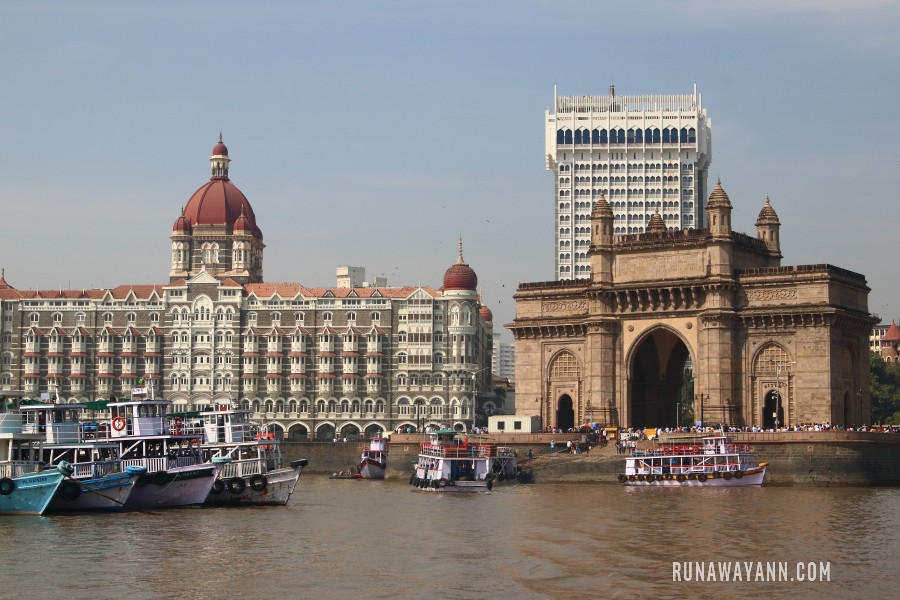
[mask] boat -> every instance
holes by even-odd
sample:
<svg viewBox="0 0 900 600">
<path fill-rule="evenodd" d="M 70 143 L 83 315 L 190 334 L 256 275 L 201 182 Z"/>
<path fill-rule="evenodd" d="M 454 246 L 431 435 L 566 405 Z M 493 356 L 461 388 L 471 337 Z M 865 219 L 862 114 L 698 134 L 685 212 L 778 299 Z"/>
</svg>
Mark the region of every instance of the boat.
<svg viewBox="0 0 900 600">
<path fill-rule="evenodd" d="M 500 472 L 504 474 L 504 478 L 514 479 L 517 471 L 515 455 L 500 455 L 496 445 L 479 441 L 470 441 L 466 435 L 453 430 L 437 430 L 429 433 L 429 440 L 421 444 L 415 469 L 408 483 L 418 488 L 427 491 L 464 493 L 465 492 L 486 492 L 493 489 L 495 479 L 499 479 Z"/>
<path fill-rule="evenodd" d="M 48 508 L 49 512 L 74 511 L 119 510 L 124 507 L 134 487 L 135 480 L 147 470 L 142 467 L 123 467 L 118 459 L 119 445 L 108 440 L 97 439 L 94 432 L 86 432 L 80 420 L 85 404 L 62 404 L 57 395 L 56 402 L 40 402 L 32 404 L 23 404 L 18 408 L 23 416 L 23 432 L 42 436 L 44 442 L 39 452 L 40 460 L 52 468 L 65 461 L 72 465 L 73 473 L 61 483 Z"/>
<path fill-rule="evenodd" d="M 148 388 L 133 388 L 130 399 L 107 404 L 111 412 L 110 429 L 110 439 L 119 445 L 119 459 L 124 467 L 136 467 L 145 469 L 146 473 L 137 477 L 133 490 L 126 503 L 126 508 L 147 509 L 202 505 L 217 478 L 217 465 L 210 463 L 204 463 L 200 453 L 201 439 L 184 433 L 174 433 L 169 431 L 167 413 L 170 402 L 153 399 L 153 390 L 150 386 L 148 395 Z"/>
<path fill-rule="evenodd" d="M 384 479 L 386 470 L 388 454 L 388 439 L 379 437 L 369 439 L 364 443 L 360 461 L 357 471 L 360 478 L 365 479 Z"/>
<path fill-rule="evenodd" d="M 665 445 L 659 445 L 646 450 L 634 450 L 626 460 L 625 472 L 618 475 L 618 481 L 624 485 L 639 486 L 700 487 L 729 487 L 762 485 L 768 463 L 756 461 L 749 446 L 735 443 L 723 433 L 703 438 L 701 444 L 680 445 L 673 442 Z"/>
<path fill-rule="evenodd" d="M 204 459 L 217 465 L 218 474 L 205 500 L 206 505 L 286 505 L 292 496 L 304 467 L 308 465 L 308 459 L 299 459 L 291 462 L 288 467 L 284 467 L 279 441 L 271 430 L 264 426 L 253 423 L 250 418 L 252 411 L 237 408 L 230 399 L 217 402 L 216 410 L 199 413 L 200 421 L 197 429 L 186 429 L 186 433 L 202 435 L 201 451 Z"/>
<path fill-rule="evenodd" d="M 40 434 L 24 433 L 22 429 L 22 415 L 18 412 L 8 412 L 6 400 L 0 398 L 0 466 L 0 515 L 42 515 L 65 477 L 72 474 L 72 466 L 65 461 L 53 469 L 45 469 L 39 455 L 42 442 Z"/>
</svg>

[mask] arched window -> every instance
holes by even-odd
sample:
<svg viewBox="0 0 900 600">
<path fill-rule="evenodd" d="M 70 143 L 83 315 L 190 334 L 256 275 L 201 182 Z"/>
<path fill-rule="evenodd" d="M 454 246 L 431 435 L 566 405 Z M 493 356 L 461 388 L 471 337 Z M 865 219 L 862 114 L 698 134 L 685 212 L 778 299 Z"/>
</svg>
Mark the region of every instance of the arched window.
<svg viewBox="0 0 900 600">
<path fill-rule="evenodd" d="M 607 130 L 602 128 L 599 132 L 599 142 L 602 144 L 607 144 L 608 142 L 608 137 Z"/>
</svg>

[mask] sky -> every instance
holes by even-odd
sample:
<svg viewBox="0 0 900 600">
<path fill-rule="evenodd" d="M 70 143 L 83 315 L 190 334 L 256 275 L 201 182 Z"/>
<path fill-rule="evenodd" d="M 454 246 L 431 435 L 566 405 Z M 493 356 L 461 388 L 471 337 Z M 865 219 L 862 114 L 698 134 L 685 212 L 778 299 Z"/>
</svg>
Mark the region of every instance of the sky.
<svg viewBox="0 0 900 600">
<path fill-rule="evenodd" d="M 900 3 L 884 0 L 809 0 L 596 2 L 502 1 L 186 2 L 0 1 L 0 263 L 10 284 L 19 289 L 76 289 L 168 281 L 171 227 L 190 195 L 209 179 L 209 154 L 221 130 L 231 157 L 230 178 L 250 200 L 265 238 L 264 280 L 333 287 L 337 264 L 365 266 L 368 277 L 386 276 L 390 285 L 440 286 L 462 236 L 465 260 L 477 273 L 484 303 L 494 312 L 495 332 L 515 318 L 513 294 L 519 283 L 554 279 L 554 189 L 544 162 L 544 118 L 557 84 L 560 95 L 605 95 L 612 81 L 618 95 L 689 94 L 697 84 L 712 123 L 711 187 L 719 177 L 733 204 L 733 229 L 754 235 L 756 218 L 768 194 L 781 220 L 782 265 L 829 263 L 864 274 L 870 287 L 869 308 L 885 320 L 900 319 L 900 282 L 895 265 L 897 198 L 900 182 Z"/>
</svg>

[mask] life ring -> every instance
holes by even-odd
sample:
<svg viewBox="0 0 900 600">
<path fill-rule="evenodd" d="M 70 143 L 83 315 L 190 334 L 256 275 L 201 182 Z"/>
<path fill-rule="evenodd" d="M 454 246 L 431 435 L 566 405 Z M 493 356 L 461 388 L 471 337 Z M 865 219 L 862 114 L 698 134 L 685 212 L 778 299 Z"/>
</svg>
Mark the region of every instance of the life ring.
<svg viewBox="0 0 900 600">
<path fill-rule="evenodd" d="M 58 492 L 59 496 L 64 500 L 72 502 L 78 499 L 82 493 L 82 489 L 78 482 L 70 480 L 65 480 L 60 485 Z"/>
<path fill-rule="evenodd" d="M 112 419 L 112 427 L 117 431 L 121 431 L 125 428 L 126 424 L 126 419 L 121 416 L 117 416 Z"/>
<path fill-rule="evenodd" d="M 250 479 L 250 487 L 255 491 L 259 492 L 264 491 L 267 487 L 268 482 L 266 477 L 262 474 L 254 474 Z"/>
<path fill-rule="evenodd" d="M 723 478 L 726 480 L 728 480 L 732 479 L 732 473 L 728 472 L 727 472 L 723 474 Z"/>
<path fill-rule="evenodd" d="M 229 491 L 233 494 L 237 495 L 244 491 L 246 487 L 246 483 L 243 478 L 239 477 L 235 477 L 228 480 L 226 485 Z"/>
<path fill-rule="evenodd" d="M 8 477 L 0 478 L 0 495 L 4 496 L 9 495 L 16 489 L 16 485 L 15 481 Z"/>
<path fill-rule="evenodd" d="M 697 476 L 697 477 L 699 481 L 703 482 L 707 481 L 708 477 L 709 476 L 705 473 L 702 473 Z"/>
<path fill-rule="evenodd" d="M 438 487 L 440 487 L 441 488 L 446 487 L 448 482 L 446 478 L 441 478 L 438 482 Z"/>
<path fill-rule="evenodd" d="M 744 475 L 745 474 L 741 471 L 737 471 L 734 473 L 734 477 L 737 479 L 741 479 Z"/>
<path fill-rule="evenodd" d="M 211 489 L 211 494 L 221 494 L 225 489 L 225 484 L 222 480 L 217 478 L 214 483 Z"/>
<path fill-rule="evenodd" d="M 619 474 L 618 476 L 618 480 L 620 483 L 624 483 L 626 480 L 626 476 L 623 474 Z"/>
</svg>

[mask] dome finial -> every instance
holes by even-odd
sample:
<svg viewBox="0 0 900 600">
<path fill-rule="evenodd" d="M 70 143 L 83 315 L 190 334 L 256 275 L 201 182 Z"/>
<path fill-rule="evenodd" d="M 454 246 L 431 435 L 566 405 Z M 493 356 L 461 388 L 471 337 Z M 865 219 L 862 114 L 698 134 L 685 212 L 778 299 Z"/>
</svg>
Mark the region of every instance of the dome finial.
<svg viewBox="0 0 900 600">
<path fill-rule="evenodd" d="M 223 141 L 222 131 L 220 128 L 219 137 L 219 142 L 222 143 Z"/>
<path fill-rule="evenodd" d="M 466 264 L 464 263 L 463 254 L 463 246 L 461 233 L 459 237 L 458 248 L 458 259 L 456 264 Z"/>
</svg>

